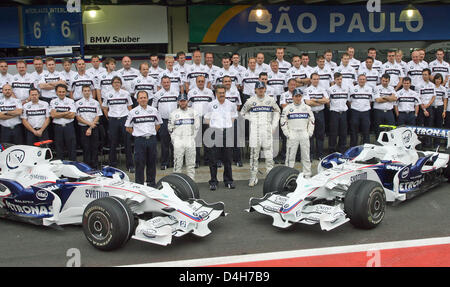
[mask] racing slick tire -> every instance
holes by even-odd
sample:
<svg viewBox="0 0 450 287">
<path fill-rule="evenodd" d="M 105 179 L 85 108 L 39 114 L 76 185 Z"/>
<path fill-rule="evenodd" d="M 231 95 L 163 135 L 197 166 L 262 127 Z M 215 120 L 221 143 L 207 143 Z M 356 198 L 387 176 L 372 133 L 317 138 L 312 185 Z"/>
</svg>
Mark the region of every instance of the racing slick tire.
<svg viewBox="0 0 450 287">
<path fill-rule="evenodd" d="M 191 199 L 200 199 L 198 185 L 188 176 L 186 174 L 178 173 L 172 173 L 160 179 L 157 183 L 157 187 L 158 189 L 162 188 L 162 182 L 166 182 L 174 189 L 175 193 L 180 199 L 185 201 Z"/>
<path fill-rule="evenodd" d="M 299 174 L 299 171 L 293 168 L 288 167 L 284 166 L 279 166 L 271 170 L 267 176 L 264 183 L 263 191 L 263 195 L 266 195 L 268 193 L 273 193 L 277 194 L 293 192 L 296 188 L 296 180 Z"/>
<path fill-rule="evenodd" d="M 114 197 L 104 197 L 89 203 L 83 213 L 83 218 L 82 222 L 84 234 L 91 245 L 98 249 L 105 251 L 115 250 L 123 246 L 131 237 L 135 229 L 135 219 L 133 213 L 125 202 L 121 199 Z"/>
<path fill-rule="evenodd" d="M 364 229 L 371 229 L 377 227 L 382 221 L 385 215 L 386 205 L 386 196 L 383 187 L 378 182 L 366 180 L 361 180 L 352 184 L 347 191 L 344 202 L 344 209 L 352 224 L 356 227 Z"/>
</svg>

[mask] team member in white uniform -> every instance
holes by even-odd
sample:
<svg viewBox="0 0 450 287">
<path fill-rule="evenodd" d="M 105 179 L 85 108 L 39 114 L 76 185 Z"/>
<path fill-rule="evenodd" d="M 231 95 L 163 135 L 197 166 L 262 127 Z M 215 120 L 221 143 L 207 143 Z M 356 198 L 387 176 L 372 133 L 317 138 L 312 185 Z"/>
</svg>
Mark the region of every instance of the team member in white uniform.
<svg viewBox="0 0 450 287">
<path fill-rule="evenodd" d="M 265 91 L 266 95 L 270 96 L 271 97 L 275 97 L 276 93 L 274 88 L 273 87 L 268 85 L 268 74 L 264 72 L 261 72 L 258 77 L 258 81 L 260 81 L 264 83 L 266 88 Z M 253 90 L 252 96 L 254 96 L 256 95 L 254 91 Z"/>
<path fill-rule="evenodd" d="M 157 82 L 150 74 L 149 70 L 149 66 L 147 62 L 145 62 L 140 64 L 139 70 L 140 72 L 139 76 L 133 80 L 130 85 L 131 90 L 133 95 L 133 99 L 134 105 L 137 105 L 137 93 L 140 91 L 146 91 L 147 95 L 149 99 L 149 105 L 153 101 L 154 95 L 157 91 L 157 86 L 158 86 Z"/>
<path fill-rule="evenodd" d="M 333 74 L 335 69 L 337 66 L 337 64 L 336 63 L 332 61 L 332 56 L 333 58 L 332 52 L 331 50 L 327 50 L 324 54 L 323 56 L 325 60 L 325 64 L 324 62 L 325 67 L 327 67 L 331 72 Z M 327 86 L 326 88 L 328 88 Z"/>
<path fill-rule="evenodd" d="M 287 139 L 287 146 L 286 161 L 285 166 L 294 167 L 297 150 L 300 145 L 301 152 L 302 171 L 304 177 L 308 178 L 312 175 L 311 171 L 310 150 L 310 137 L 312 137 L 314 132 L 314 116 L 310 106 L 306 105 L 302 99 L 302 95 L 299 89 L 295 89 L 294 93 L 293 102 L 285 107 L 281 113 L 280 122 L 280 126 Z"/>
<path fill-rule="evenodd" d="M 365 83 L 367 82 L 366 77 L 363 73 L 358 76 L 358 85 L 356 85 L 349 90 L 349 99 L 351 111 L 351 115 L 350 134 L 351 139 L 350 146 L 354 146 L 358 145 L 358 133 L 361 132 L 362 136 L 363 143 L 370 143 L 370 116 L 371 104 L 374 100 L 372 87 L 369 86 Z"/>
<path fill-rule="evenodd" d="M 90 75 L 86 72 L 86 65 L 84 59 L 78 59 L 76 63 L 77 72 L 74 77 L 70 80 L 71 84 L 69 88 L 70 92 L 70 97 L 76 101 L 83 98 L 83 94 L 82 89 L 83 86 L 89 86 L 91 91 L 90 96 L 95 99 L 94 91 L 95 93 L 96 84 L 96 80 Z"/>
<path fill-rule="evenodd" d="M 150 55 L 150 62 L 149 75 L 154 78 L 155 82 L 157 82 L 161 73 L 165 70 L 160 67 L 159 66 L 159 59 L 158 55 L 154 54 Z"/>
<path fill-rule="evenodd" d="M 381 78 L 381 84 L 377 86 L 374 90 L 374 97 L 373 112 L 374 126 L 377 137 L 380 131 L 379 125 L 383 124 L 386 125 L 395 125 L 395 120 L 393 108 L 394 105 L 397 100 L 395 89 L 390 84 L 390 78 L 389 74 L 383 74 Z"/>
<path fill-rule="evenodd" d="M 48 133 L 47 128 L 50 123 L 50 110 L 49 105 L 46 101 L 39 100 L 39 91 L 33 87 L 29 92 L 30 96 L 29 95 L 30 101 L 23 105 L 23 112 L 21 117 L 23 126 L 25 127 L 25 143 L 28 145 L 32 145 L 36 142 L 42 141 L 48 139 Z"/>
<path fill-rule="evenodd" d="M 82 98 L 75 102 L 76 110 L 76 118 L 80 127 L 80 139 L 83 150 L 83 161 L 96 170 L 98 167 L 99 132 L 99 127 L 98 129 L 99 120 L 102 115 L 102 110 L 99 103 L 92 96 L 92 92 L 93 90 L 91 85 L 83 85 L 82 90 L 83 98 Z"/>
<path fill-rule="evenodd" d="M 106 71 L 106 68 L 102 67 L 101 64 L 100 57 L 97 55 L 92 55 L 90 64 L 91 62 L 92 67 L 86 70 L 86 72 L 94 81 L 94 86 L 97 87 L 99 78 L 98 78 L 100 74 Z M 98 100 L 97 90 L 93 90 L 95 91 L 92 91 L 94 98 L 97 98 Z"/>
<path fill-rule="evenodd" d="M 367 57 L 365 63 L 365 65 L 362 65 L 358 71 L 358 76 L 361 75 L 365 75 L 366 77 L 366 85 L 372 88 L 373 90 L 380 82 L 380 75 L 378 71 L 372 66 L 373 64 L 373 58 L 369 57 Z"/>
<path fill-rule="evenodd" d="M 330 64 L 326 65 L 326 61 L 324 57 L 320 55 L 317 59 L 317 66 L 313 69 L 313 73 L 316 73 L 319 77 L 319 81 L 318 85 L 325 90 L 328 89 L 333 81 L 333 72 L 335 68 L 330 68 L 332 67 Z M 316 121 L 317 123 L 317 118 Z"/>
<path fill-rule="evenodd" d="M 444 119 L 443 114 L 445 110 L 444 107 L 444 103 L 447 91 L 447 89 L 443 84 L 443 76 L 439 73 L 435 74 L 435 75 L 433 80 L 435 85 L 435 89 L 436 97 L 433 105 L 434 113 L 434 127 L 440 128 L 444 127 L 443 126 Z"/>
<path fill-rule="evenodd" d="M 415 90 L 419 95 L 422 104 L 420 108 L 418 116 L 415 123 L 419 126 L 434 127 L 434 107 L 433 109 L 435 98 L 436 100 L 435 84 L 430 81 L 430 77 L 431 73 L 430 69 L 426 68 L 422 71 L 422 80 L 416 85 Z M 424 147 L 430 147 L 431 143 L 431 138 L 425 137 L 422 142 Z"/>
<path fill-rule="evenodd" d="M 231 68 L 236 70 L 238 73 L 240 78 L 242 79 L 242 76 L 246 69 L 244 66 L 240 65 L 240 55 L 237 53 L 233 53 L 231 59 Z"/>
<path fill-rule="evenodd" d="M 42 99 L 48 103 L 53 99 L 56 98 L 56 94 L 55 89 L 56 85 L 61 84 L 67 84 L 59 72 L 55 70 L 56 66 L 55 60 L 51 57 L 47 57 L 46 60 L 47 71 L 43 72 L 40 78 L 38 85 L 41 91 L 41 95 Z"/>
<path fill-rule="evenodd" d="M 268 78 L 267 85 L 273 88 L 275 94 L 274 98 L 279 106 L 280 101 L 280 97 L 281 95 L 284 91 L 284 89 L 287 84 L 285 78 L 285 74 L 281 73 L 280 69 L 279 71 L 278 61 L 274 60 L 273 59 L 270 63 L 271 70 L 268 74 Z"/>
<path fill-rule="evenodd" d="M 341 153 L 345 152 L 347 144 L 347 133 L 348 129 L 347 120 L 348 122 L 347 112 L 348 108 L 347 103 L 349 99 L 349 89 L 354 86 L 344 85 L 343 75 L 338 72 L 334 72 L 334 78 L 335 84 L 327 89 L 329 100 L 330 100 L 329 105 L 330 112 L 329 121 L 329 145 L 330 153 L 337 151 Z M 339 136 L 339 141 L 336 148 L 337 136 Z M 349 59 L 343 59 L 343 63 L 344 62 Z M 340 70 L 341 66 L 335 70 Z M 354 71 L 353 67 L 347 67 L 352 69 Z"/>
<path fill-rule="evenodd" d="M 242 100 L 245 105 L 245 103 L 246 99 L 247 100 L 253 95 L 254 91 L 255 83 L 258 82 L 259 75 L 256 72 L 256 58 L 252 57 L 248 59 L 248 69 L 243 73 L 241 78 L 242 80 L 243 94 L 243 98 Z"/>
<path fill-rule="evenodd" d="M 444 123 L 444 127 L 448 129 L 450 129 L 450 116 L 448 116 L 450 113 L 450 104 L 448 103 L 448 99 L 450 96 L 450 81 L 447 81 L 446 90 L 447 88 L 447 93 L 445 94 L 443 111 L 442 115 L 445 121 Z"/>
<path fill-rule="evenodd" d="M 254 187 L 257 183 L 258 163 L 261 149 L 263 152 L 266 163 L 266 173 L 267 175 L 274 166 L 273 153 L 273 135 L 277 129 L 280 115 L 280 109 L 274 99 L 265 95 L 265 85 L 262 81 L 255 84 L 256 96 L 251 97 L 244 105 L 240 113 L 243 118 L 247 119 L 250 123 L 249 145 L 250 147 L 250 173 L 249 186 Z"/>
<path fill-rule="evenodd" d="M 115 77 L 120 77 L 118 73 L 115 71 L 116 67 L 116 63 L 115 59 L 111 58 L 107 58 L 103 61 L 103 64 L 106 68 L 106 70 L 100 74 L 98 75 L 97 86 L 96 88 L 97 92 L 97 99 L 99 102 L 101 106 L 103 101 L 107 95 L 109 91 L 109 90 L 113 89 L 112 86 L 112 79 Z"/>
<path fill-rule="evenodd" d="M 202 56 L 200 50 L 197 50 L 193 52 L 193 64 L 191 65 L 186 65 L 186 76 L 185 80 L 186 92 L 187 94 L 191 88 L 192 89 L 196 87 L 196 78 L 201 75 L 202 76 L 206 79 L 206 83 L 207 87 L 211 87 L 211 84 L 210 80 L 211 78 L 208 69 L 205 65 L 201 64 Z"/>
<path fill-rule="evenodd" d="M 152 106 L 157 109 L 161 117 L 163 122 L 158 132 L 160 137 L 161 143 L 161 170 L 165 170 L 166 168 L 170 166 L 173 161 L 173 147 L 168 129 L 168 123 L 169 117 L 171 112 L 177 108 L 177 103 L 178 93 L 171 89 L 171 79 L 167 76 L 163 76 L 161 80 L 162 88 L 155 94 L 153 99 Z"/>
<path fill-rule="evenodd" d="M 292 65 L 288 62 L 284 60 L 285 53 L 285 49 L 283 48 L 277 48 L 276 51 L 276 61 L 278 62 L 279 70 L 282 74 L 286 74 L 286 72 L 290 69 Z"/>
<path fill-rule="evenodd" d="M 431 71 L 432 80 L 437 73 L 441 74 L 444 80 L 443 85 L 444 85 L 444 87 L 448 80 L 448 78 L 450 74 L 450 66 L 448 62 L 444 61 L 444 59 L 445 53 L 443 49 L 438 49 L 436 52 L 436 59 L 428 64 Z"/>
<path fill-rule="evenodd" d="M 425 59 L 425 53 L 426 55 L 425 49 L 421 48 L 422 49 L 418 49 L 419 55 L 419 57 L 420 63 L 425 64 L 427 65 L 428 68 L 428 64 L 424 59 Z"/>
<path fill-rule="evenodd" d="M 56 157 L 61 160 L 63 160 L 65 151 L 68 151 L 68 159 L 72 161 L 76 161 L 76 141 L 75 130 L 73 122 L 75 117 L 76 109 L 73 99 L 67 97 L 67 86 L 60 84 L 55 87 L 57 98 L 50 101 L 50 114 L 53 119 L 54 135 L 54 140 L 56 152 Z"/>
<path fill-rule="evenodd" d="M 23 60 L 17 60 L 16 66 L 18 73 L 13 76 L 11 85 L 12 87 L 14 96 L 18 99 L 22 101 L 23 105 L 29 97 L 29 90 L 36 87 L 34 86 L 35 82 L 31 75 L 27 73 L 27 63 Z"/>
<path fill-rule="evenodd" d="M 185 64 L 186 60 L 186 56 L 184 52 L 181 51 L 176 54 L 176 62 L 173 67 L 175 71 L 180 73 L 182 81 L 182 83 L 184 83 L 186 75 L 186 67 L 187 65 Z"/>
<path fill-rule="evenodd" d="M 143 90 L 138 92 L 136 96 L 139 105 L 130 111 L 129 111 L 125 125 L 127 132 L 133 136 L 135 145 L 134 154 L 136 165 L 135 182 L 143 185 L 145 181 L 147 182 L 147 186 L 156 187 L 156 171 L 157 149 L 157 142 L 156 135 L 162 124 L 162 120 L 158 111 L 152 106 L 148 105 L 149 99 L 146 91 Z M 146 179 L 144 177 L 144 172 L 146 169 Z"/>
<path fill-rule="evenodd" d="M 311 85 L 305 89 L 303 98 L 306 104 L 310 106 L 313 113 L 314 113 L 315 125 L 313 137 L 311 139 L 311 154 L 313 159 L 321 159 L 324 155 L 325 122 L 325 113 L 324 115 L 325 104 L 329 104 L 329 96 L 327 92 L 324 88 L 320 86 L 320 76 L 316 73 L 313 72 L 311 75 Z"/>
<path fill-rule="evenodd" d="M 264 53 L 260 52 L 256 54 L 256 68 L 257 74 L 261 73 L 262 72 L 269 73 L 270 71 L 270 67 L 268 64 L 264 63 Z"/>
<path fill-rule="evenodd" d="M 406 62 L 402 60 L 403 56 L 403 51 L 399 49 L 399 50 L 396 51 L 395 56 L 395 61 L 396 63 L 401 65 L 403 72 L 403 73 L 405 77 L 407 76 L 406 71 L 407 64 Z"/>
<path fill-rule="evenodd" d="M 0 115 L 1 137 L 2 142 L 7 143 L 19 144 L 23 144 L 23 135 L 22 122 L 20 118 L 23 110 L 22 103 L 19 99 L 13 97 L 12 86 L 8 84 L 4 84 L 2 88 L 4 98 L 0 99 Z"/>
<path fill-rule="evenodd" d="M 397 125 L 412 125 L 412 126 L 416 125 L 416 120 L 419 110 L 419 106 L 421 105 L 421 101 L 419 95 L 414 90 L 410 89 L 411 85 L 411 80 L 408 76 L 403 79 L 403 89 L 397 92 L 397 101 L 394 107 L 395 112 L 397 117 Z"/>
<path fill-rule="evenodd" d="M 215 79 L 215 85 L 223 84 L 223 78 L 228 75 L 231 79 L 233 85 L 237 88 L 238 88 L 241 83 L 241 79 L 239 74 L 236 70 L 231 68 L 231 61 L 229 57 L 225 55 L 222 59 L 222 66 L 223 66 L 217 73 Z"/>
<path fill-rule="evenodd" d="M 3 85 L 8 84 L 12 85 L 13 77 L 12 75 L 8 73 L 8 65 L 6 61 L 0 59 L 0 98 L 3 97 L 2 90 Z"/>
<path fill-rule="evenodd" d="M 132 64 L 131 58 L 125 55 L 122 59 L 122 69 L 121 69 L 117 71 L 119 75 L 122 79 L 123 80 L 123 84 L 122 89 L 124 89 L 130 93 L 132 93 L 131 85 L 132 81 L 140 75 L 140 71 L 136 69 L 131 66 Z"/>
<path fill-rule="evenodd" d="M 401 88 L 402 84 L 402 80 L 404 76 L 403 69 L 401 65 L 395 62 L 395 51 L 388 51 L 387 56 L 388 61 L 382 65 L 381 72 L 380 76 L 381 75 L 388 74 L 390 77 L 389 86 L 393 87 L 395 91 L 397 91 Z"/>
<path fill-rule="evenodd" d="M 191 107 L 196 111 L 200 118 L 201 128 L 201 132 L 197 133 L 196 140 L 196 155 L 195 168 L 199 167 L 200 161 L 201 148 L 203 144 L 203 135 L 207 127 L 206 123 L 205 123 L 203 118 L 206 112 L 208 104 L 215 99 L 214 95 L 211 89 L 205 87 L 205 77 L 200 75 L 196 79 L 196 87 L 190 90 L 188 94 L 188 101 Z M 208 153 L 205 145 L 203 155 L 205 165 L 207 165 L 208 159 L 207 160 Z"/>
<path fill-rule="evenodd" d="M 288 81 L 287 86 L 287 91 L 280 95 L 280 102 L 281 110 L 283 109 L 289 104 L 293 103 L 293 95 L 295 91 L 293 90 L 298 89 L 300 94 L 301 92 L 303 96 L 303 92 L 298 88 L 297 87 L 296 89 L 297 85 L 296 79 L 292 78 Z M 285 160 L 286 152 L 286 137 L 282 131 L 280 130 L 281 145 L 279 151 L 278 155 L 275 159 L 275 163 L 280 164 L 284 164 L 286 159 Z"/>
<path fill-rule="evenodd" d="M 355 58 L 354 59 L 355 49 L 352 47 L 348 47 L 346 53 L 349 57 L 349 65 L 355 70 L 356 74 L 358 70 L 361 63 L 360 61 Z M 341 56 L 341 61 L 340 65 L 342 65 L 342 58 Z"/>
<path fill-rule="evenodd" d="M 214 88 L 215 78 L 217 74 L 220 69 L 220 67 L 214 65 L 214 57 L 213 53 L 209 52 L 206 52 L 205 55 L 205 64 L 208 69 L 208 74 L 209 72 L 211 78 L 210 80 L 212 84 L 211 87 L 212 90 Z"/>
<path fill-rule="evenodd" d="M 376 55 L 377 53 L 375 48 L 370 48 L 369 47 L 367 56 L 372 58 L 373 62 L 372 67 L 374 69 L 379 73 L 380 73 L 382 64 L 382 62 L 376 59 Z M 363 62 L 362 61 L 358 70 L 365 67 L 367 68 L 366 61 Z M 359 74 L 359 71 L 358 72 Z"/>
<path fill-rule="evenodd" d="M 200 119 L 198 113 L 193 109 L 188 107 L 188 99 L 186 94 L 180 94 L 178 97 L 178 101 L 179 107 L 170 113 L 168 124 L 168 130 L 170 134 L 174 148 L 174 167 L 173 172 L 178 173 L 182 172 L 183 161 L 185 158 L 186 164 L 186 174 L 195 181 L 195 170 L 196 150 L 195 139 L 200 127 Z"/>
<path fill-rule="evenodd" d="M 239 124 L 239 121 L 235 121 L 233 125 L 234 133 L 233 161 L 237 166 L 241 167 L 243 166 L 241 158 L 241 147 L 245 145 L 242 140 L 243 138 L 244 132 Z M 223 84 L 226 89 L 226 99 L 236 105 L 237 111 L 240 111 L 242 104 L 239 91 L 235 87 L 232 82 L 231 76 L 223 76 Z"/>
<path fill-rule="evenodd" d="M 210 190 L 216 190 L 218 182 L 217 177 L 217 163 L 220 158 L 222 160 L 224 168 L 223 179 L 225 186 L 229 189 L 234 189 L 235 187 L 233 180 L 231 164 L 233 151 L 233 147 L 232 140 L 227 140 L 228 137 L 232 137 L 233 131 L 233 123 L 238 116 L 238 113 L 235 104 L 227 100 L 225 96 L 226 92 L 226 88 L 222 85 L 217 85 L 215 91 L 216 99 L 209 103 L 205 118 L 211 132 L 211 137 L 205 144 L 210 147 L 209 164 L 211 178 L 209 182 L 210 186 Z"/>
<path fill-rule="evenodd" d="M 348 53 L 344 53 L 341 58 L 341 65 L 336 68 L 335 71 L 336 72 L 340 74 L 342 78 L 342 85 L 348 87 L 346 88 L 350 88 L 353 87 L 356 82 L 357 74 L 354 68 L 350 64 L 349 55 Z"/>
<path fill-rule="evenodd" d="M 40 89 L 39 84 L 43 75 L 44 71 L 44 65 L 43 60 L 41 57 L 37 56 L 33 58 L 33 64 L 35 71 L 34 71 L 30 74 L 31 76 L 34 80 L 34 86 L 38 88 L 39 91 Z"/>
<path fill-rule="evenodd" d="M 420 56 L 419 51 L 413 51 L 411 55 L 412 56 L 412 60 L 407 64 L 406 69 L 406 76 L 410 77 L 411 81 L 411 87 L 414 91 L 415 90 L 415 86 L 419 84 L 422 80 L 422 73 L 423 69 L 428 68 L 428 65 L 424 62 L 420 62 Z"/>
<path fill-rule="evenodd" d="M 60 72 L 61 77 L 64 79 L 68 88 L 72 85 L 71 80 L 76 74 L 76 72 L 72 70 L 72 59 L 68 58 L 64 58 L 62 61 L 63 69 L 64 70 Z M 68 92 L 70 91 L 69 89 Z"/>
<path fill-rule="evenodd" d="M 297 83 L 297 87 L 299 87 L 302 92 L 303 92 L 310 83 L 310 76 L 313 71 L 312 67 L 308 65 L 309 63 L 309 58 L 308 54 L 305 53 L 301 55 L 301 59 L 299 56 L 294 56 L 293 59 L 293 65 L 288 71 L 285 78 L 287 82 L 288 81 L 292 78 L 296 79 Z"/>
<path fill-rule="evenodd" d="M 166 56 L 165 60 L 166 68 L 160 75 L 160 76 L 158 80 L 158 90 L 161 89 L 162 83 L 162 78 L 164 77 L 168 77 L 170 81 L 170 90 L 172 90 L 177 95 L 181 93 L 181 94 L 185 92 L 183 81 L 184 83 L 184 79 L 183 77 L 179 71 L 174 69 L 174 58 L 171 56 Z"/>
<path fill-rule="evenodd" d="M 134 173 L 134 168 L 131 143 L 131 136 L 126 132 L 125 123 L 128 115 L 128 111 L 132 109 L 132 100 L 129 93 L 126 90 L 122 89 L 122 79 L 118 76 L 114 76 L 111 81 L 112 85 L 112 89 L 109 89 L 104 96 L 104 100 L 101 106 L 104 114 L 108 121 L 108 131 L 110 144 L 109 163 L 111 166 L 116 167 L 118 163 L 117 160 L 117 148 L 121 140 L 123 141 L 125 150 L 126 160 L 126 167 L 129 172 Z"/>
</svg>

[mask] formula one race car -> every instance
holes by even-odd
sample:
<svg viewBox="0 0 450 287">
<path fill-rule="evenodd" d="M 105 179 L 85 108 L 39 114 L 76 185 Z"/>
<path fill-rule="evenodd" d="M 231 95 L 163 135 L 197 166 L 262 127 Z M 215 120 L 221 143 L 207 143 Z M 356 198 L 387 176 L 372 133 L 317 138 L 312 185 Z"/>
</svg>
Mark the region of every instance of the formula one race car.
<svg viewBox="0 0 450 287">
<path fill-rule="evenodd" d="M 127 175 L 121 170 L 111 167 L 105 167 L 101 170 L 94 170 L 82 163 L 69 161 L 53 160 L 51 150 L 47 148 L 21 145 L 14 145 L 5 149 L 0 144 L 0 216 L 46 226 L 57 226 L 69 224 L 82 224 L 85 236 L 92 245 L 101 250 L 111 250 L 121 247 L 131 238 L 161 245 L 171 244 L 172 236 L 179 237 L 188 233 L 203 237 L 211 233 L 208 223 L 225 214 L 223 202 L 208 204 L 200 199 L 197 185 L 187 175 L 175 173 L 162 178 L 157 184 L 158 189 L 130 182 Z"/>
<path fill-rule="evenodd" d="M 266 177 L 263 188 L 264 198 L 251 198 L 249 211 L 255 211 L 273 217 L 273 225 L 284 229 L 295 223 L 313 224 L 320 223 L 322 230 L 331 230 L 349 221 L 356 227 L 367 229 L 373 228 L 382 222 L 385 214 L 386 202 L 400 202 L 426 191 L 446 181 L 450 181 L 450 173 L 449 154 L 434 152 L 421 152 L 414 149 L 420 142 L 411 128 L 402 128 L 381 132 L 378 138 L 377 144 L 367 144 L 350 148 L 344 154 L 334 153 L 327 156 L 318 164 L 318 174 L 310 178 L 304 178 L 297 170 L 283 166 L 274 167 Z"/>
</svg>

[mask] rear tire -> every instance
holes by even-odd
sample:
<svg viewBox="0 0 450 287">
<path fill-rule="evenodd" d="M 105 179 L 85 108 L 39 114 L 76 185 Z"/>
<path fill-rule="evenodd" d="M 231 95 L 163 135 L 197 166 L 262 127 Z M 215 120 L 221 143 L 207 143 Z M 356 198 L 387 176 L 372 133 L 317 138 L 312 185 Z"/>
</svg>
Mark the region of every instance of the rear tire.
<svg viewBox="0 0 450 287">
<path fill-rule="evenodd" d="M 268 193 L 273 193 L 277 194 L 293 192 L 296 188 L 296 180 L 299 174 L 299 171 L 293 168 L 288 167 L 284 166 L 279 166 L 279 169 L 273 169 L 268 175 L 265 180 L 263 190 L 263 195 L 266 195 Z"/>
<path fill-rule="evenodd" d="M 377 227 L 382 221 L 385 215 L 386 205 L 386 196 L 383 187 L 378 182 L 366 180 L 362 180 L 352 184 L 347 191 L 344 203 L 344 208 L 347 215 L 350 219 L 350 222 L 356 227 L 364 229 L 371 229 Z"/>
<path fill-rule="evenodd" d="M 180 173 L 172 173 L 160 179 L 157 184 L 158 189 L 162 188 L 162 182 L 166 182 L 174 189 L 175 193 L 180 199 L 185 201 L 191 199 L 200 199 L 199 193 L 199 189 L 196 183 L 188 176 L 184 174 Z"/>
<path fill-rule="evenodd" d="M 104 197 L 96 200 L 90 203 L 83 212 L 83 218 L 82 222 L 84 234 L 91 245 L 98 249 L 105 251 L 108 251 L 120 248 L 128 241 L 134 232 L 135 228 L 135 218 L 127 204 L 121 199 L 114 197 Z"/>
</svg>

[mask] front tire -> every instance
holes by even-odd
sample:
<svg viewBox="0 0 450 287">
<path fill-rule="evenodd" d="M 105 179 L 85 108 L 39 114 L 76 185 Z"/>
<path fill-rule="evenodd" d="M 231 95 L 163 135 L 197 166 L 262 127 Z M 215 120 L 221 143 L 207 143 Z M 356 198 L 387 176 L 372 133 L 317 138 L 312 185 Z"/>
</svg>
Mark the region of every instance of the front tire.
<svg viewBox="0 0 450 287">
<path fill-rule="evenodd" d="M 366 180 L 361 180 L 352 184 L 347 191 L 344 203 L 344 208 L 347 215 L 350 219 L 350 222 L 356 227 L 364 229 L 371 229 L 377 227 L 382 221 L 385 215 L 386 205 L 386 196 L 383 188 L 378 182 Z"/>
<path fill-rule="evenodd" d="M 157 184 L 158 189 L 162 188 L 162 182 L 166 182 L 174 189 L 175 193 L 180 199 L 185 201 L 191 199 L 200 199 L 198 185 L 188 176 L 186 174 L 178 173 L 172 173 L 160 179 Z"/>
<path fill-rule="evenodd" d="M 91 245 L 98 249 L 105 251 L 115 250 L 123 246 L 130 238 L 134 232 L 135 224 L 135 219 L 128 205 L 121 199 L 114 197 L 107 197 L 98 199 L 90 203 L 84 211 L 82 223 L 85 236 Z"/>
<path fill-rule="evenodd" d="M 299 175 L 299 171 L 293 168 L 288 167 L 284 166 L 279 166 L 279 167 L 272 169 L 266 178 L 264 184 L 263 191 L 263 195 L 266 195 L 268 193 L 273 193 L 278 194 L 287 193 L 295 191 L 296 187 L 296 181 Z"/>
</svg>

